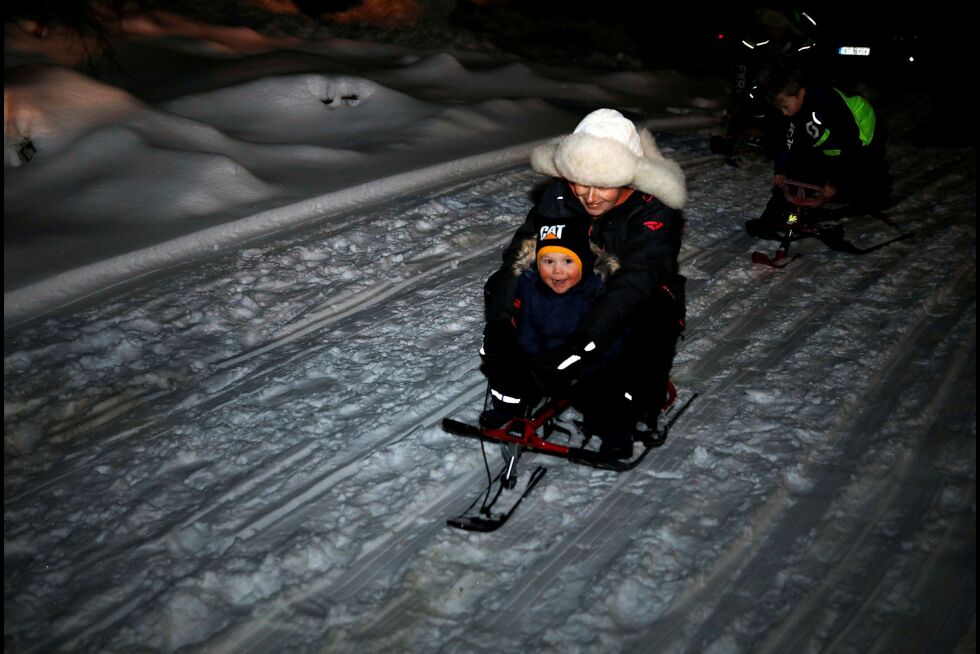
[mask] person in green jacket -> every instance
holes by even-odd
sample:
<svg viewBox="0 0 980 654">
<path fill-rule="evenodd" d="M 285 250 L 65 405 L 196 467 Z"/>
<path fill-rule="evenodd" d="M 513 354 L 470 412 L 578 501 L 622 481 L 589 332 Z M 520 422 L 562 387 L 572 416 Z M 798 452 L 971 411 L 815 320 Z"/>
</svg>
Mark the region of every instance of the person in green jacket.
<svg viewBox="0 0 980 654">
<path fill-rule="evenodd" d="M 773 103 L 788 120 L 785 138 L 774 164 L 773 193 L 762 216 L 746 223 L 746 228 L 753 236 L 776 237 L 771 230 L 781 225 L 785 214 L 791 207 L 786 200 L 782 189 L 787 180 L 801 181 L 822 187 L 815 201 L 821 204 L 830 201 L 856 205 L 868 211 L 880 211 L 890 205 L 890 183 L 885 155 L 883 130 L 870 103 L 861 95 L 849 96 L 834 87 L 810 82 L 798 71 L 782 71 L 773 81 Z"/>
</svg>

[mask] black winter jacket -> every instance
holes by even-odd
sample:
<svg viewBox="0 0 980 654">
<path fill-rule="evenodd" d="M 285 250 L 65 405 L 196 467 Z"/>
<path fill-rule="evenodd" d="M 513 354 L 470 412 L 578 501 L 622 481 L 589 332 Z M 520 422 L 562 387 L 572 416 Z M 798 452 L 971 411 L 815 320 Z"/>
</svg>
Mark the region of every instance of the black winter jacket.
<svg viewBox="0 0 980 654">
<path fill-rule="evenodd" d="M 655 197 L 635 190 L 628 199 L 594 221 L 590 240 L 611 260 L 610 274 L 605 281 L 605 291 L 599 295 L 581 321 L 571 340 L 582 345 L 593 340 L 599 348 L 608 349 L 629 325 L 636 311 L 648 303 L 672 312 L 682 325 L 684 317 L 684 277 L 679 274 L 678 258 L 683 228 L 682 212 L 668 207 Z M 535 217 L 564 218 L 573 215 L 588 215 L 565 180 L 555 179 L 545 189 L 541 199 L 532 210 L 504 252 L 502 267 L 490 277 L 485 286 L 486 317 L 488 322 L 510 319 L 519 271 L 516 264 L 527 241 L 535 238 L 534 227 Z"/>
<path fill-rule="evenodd" d="M 879 168 L 884 158 L 883 140 L 878 133 L 866 146 L 862 141 L 860 130 L 856 118 L 844 98 L 835 88 L 818 85 L 806 86 L 806 94 L 800 110 L 790 118 L 782 151 L 775 159 L 774 172 L 778 174 L 793 173 L 794 162 L 817 156 L 822 160 L 827 182 L 839 187 L 851 186 L 855 181 L 869 176 L 869 168 Z"/>
</svg>

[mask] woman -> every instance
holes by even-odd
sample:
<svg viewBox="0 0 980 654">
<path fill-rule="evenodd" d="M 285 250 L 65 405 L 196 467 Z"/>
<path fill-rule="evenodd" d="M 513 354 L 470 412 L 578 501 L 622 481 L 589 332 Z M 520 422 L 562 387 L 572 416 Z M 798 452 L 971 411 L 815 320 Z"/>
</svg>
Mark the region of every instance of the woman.
<svg viewBox="0 0 980 654">
<path fill-rule="evenodd" d="M 517 279 L 514 266 L 527 242 L 536 239 L 535 224 L 582 216 L 591 220 L 590 242 L 609 260 L 612 273 L 571 336 L 563 344 L 533 358 L 530 375 L 541 393 L 570 396 L 583 413 L 586 431 L 603 439 L 601 451 L 610 456 L 630 458 L 637 421 L 642 421 L 653 429 L 667 390 L 667 380 L 684 318 L 684 278 L 678 273 L 678 256 L 683 228 L 681 210 L 686 200 L 685 178 L 678 164 L 663 157 L 648 130 L 638 131 L 632 122 L 613 109 L 600 109 L 586 116 L 572 133 L 533 149 L 530 162 L 536 171 L 555 177 L 503 253 L 503 266 L 489 278 L 485 288 L 487 326 L 483 337 L 485 358 L 512 351 L 514 335 L 513 307 Z"/>
</svg>

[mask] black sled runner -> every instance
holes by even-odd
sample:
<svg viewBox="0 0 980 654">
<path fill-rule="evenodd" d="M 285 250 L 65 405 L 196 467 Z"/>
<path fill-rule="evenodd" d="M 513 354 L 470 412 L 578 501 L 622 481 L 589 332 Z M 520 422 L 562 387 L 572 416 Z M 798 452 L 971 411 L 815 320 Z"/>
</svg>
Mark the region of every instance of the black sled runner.
<svg viewBox="0 0 980 654">
<path fill-rule="evenodd" d="M 518 461 L 526 450 L 565 459 L 573 463 L 611 471 L 624 472 L 637 467 L 652 449 L 657 448 L 665 442 L 670 428 L 698 395 L 694 394 L 679 407 L 675 406 L 678 395 L 673 384 L 668 382 L 668 394 L 662 413 L 663 417 L 671 416 L 660 429 L 636 432 L 636 442 L 642 446 L 639 453 L 629 460 L 610 458 L 586 447 L 588 440 L 576 445 L 571 444 L 571 431 L 558 423 L 557 419 L 570 404 L 564 399 L 550 399 L 541 404 L 530 417 L 515 417 L 499 427 L 476 426 L 449 418 L 443 419 L 442 428 L 450 434 L 480 439 L 488 481 L 487 488 L 461 514 L 446 521 L 449 526 L 467 531 L 490 532 L 502 526 L 531 492 L 548 470 L 539 464 L 530 474 L 523 489 L 517 491 Z M 504 464 L 495 476 L 491 473 L 485 446 L 487 442 L 500 444 Z M 507 490 L 510 507 L 500 510 L 496 505 Z M 565 437 L 555 437 L 556 433 Z"/>
<path fill-rule="evenodd" d="M 795 208 L 786 214 L 783 224 L 774 227 L 773 239 L 781 241 L 778 250 L 772 256 L 760 251 L 754 251 L 751 256 L 752 262 L 776 268 L 783 268 L 803 255 L 798 253 L 789 257 L 790 243 L 806 238 L 815 238 L 832 250 L 857 255 L 864 255 L 891 244 L 914 236 L 914 232 L 904 232 L 869 246 L 861 247 L 846 238 L 844 227 L 836 221 L 849 217 L 868 215 L 881 221 L 891 227 L 898 229 L 897 223 L 881 211 L 867 211 L 851 205 L 830 209 L 820 207 L 820 200 L 811 194 L 815 191 L 819 191 L 821 187 L 801 182 L 788 180 L 783 188 L 786 200 Z"/>
</svg>

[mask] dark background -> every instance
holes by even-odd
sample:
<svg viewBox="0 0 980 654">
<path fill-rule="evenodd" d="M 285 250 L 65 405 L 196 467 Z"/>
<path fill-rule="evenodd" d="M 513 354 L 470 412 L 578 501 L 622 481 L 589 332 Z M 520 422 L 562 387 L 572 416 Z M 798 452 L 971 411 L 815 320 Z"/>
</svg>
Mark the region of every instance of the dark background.
<svg viewBox="0 0 980 654">
<path fill-rule="evenodd" d="M 571 65 L 600 70 L 674 69 L 695 77 L 733 77 L 735 61 L 744 54 L 740 41 L 766 38 L 755 20 L 756 6 L 683 3 L 664 4 L 617 0 L 588 4 L 546 0 L 364 0 L 377 10 L 373 19 L 341 20 L 341 12 L 358 9 L 362 3 L 349 0 L 149 0 L 9 0 L 5 5 L 5 29 L 18 29 L 18 19 L 36 20 L 37 30 L 62 29 L 80 32 L 103 46 L 94 50 L 88 73 L 107 80 L 124 68 L 122 58 L 114 60 L 112 29 L 117 17 L 159 9 L 182 14 L 199 21 L 229 26 L 246 26 L 267 34 L 322 38 L 336 36 L 425 49 L 449 48 L 492 51 L 544 65 Z M 975 145 L 975 129 L 967 108 L 964 73 L 972 63 L 967 16 L 936 4 L 914 12 L 866 8 L 854 3 L 840 6 L 817 7 L 810 13 L 818 24 L 812 35 L 816 42 L 815 67 L 821 77 L 849 92 L 859 92 L 878 102 L 900 101 L 900 94 L 919 93 L 927 107 L 922 127 L 932 141 Z M 835 54 L 839 45 L 871 47 L 871 57 L 842 57 Z M 14 56 L 5 59 L 5 70 L 20 61 Z M 406 20 L 405 5 L 417 10 Z M 790 6 L 766 5 L 784 11 Z M 391 21 L 383 13 L 390 6 Z"/>
</svg>

